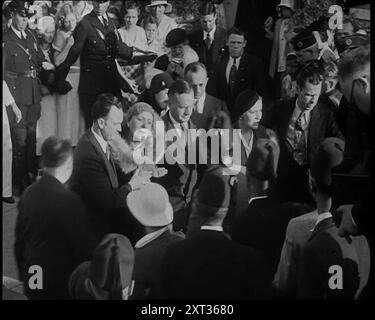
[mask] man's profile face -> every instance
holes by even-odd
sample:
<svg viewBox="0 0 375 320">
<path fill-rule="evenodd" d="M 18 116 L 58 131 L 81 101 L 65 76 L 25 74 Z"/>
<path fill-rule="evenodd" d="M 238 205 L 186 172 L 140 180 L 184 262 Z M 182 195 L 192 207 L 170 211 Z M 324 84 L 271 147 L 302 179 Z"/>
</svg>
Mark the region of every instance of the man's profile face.
<svg viewBox="0 0 375 320">
<path fill-rule="evenodd" d="M 208 81 L 207 72 L 200 68 L 198 72 L 193 72 L 189 71 L 186 76 L 186 80 L 192 88 L 194 92 L 194 97 L 195 99 L 199 99 L 203 96 L 206 91 L 206 89 Z"/>
<path fill-rule="evenodd" d="M 123 117 L 124 117 L 122 109 L 117 108 L 116 106 L 112 106 L 112 107 L 109 113 L 106 118 L 98 120 L 100 130 L 105 141 L 109 141 L 118 133 L 122 131 L 121 125 L 123 121 Z"/>
<path fill-rule="evenodd" d="M 185 123 L 189 121 L 193 110 L 194 104 L 194 95 L 192 91 L 191 93 L 183 94 L 176 94 L 170 97 L 169 99 L 170 111 L 172 116 L 177 122 L 181 123 Z"/>
<path fill-rule="evenodd" d="M 216 15 L 212 14 L 209 15 L 201 16 L 200 21 L 202 29 L 208 33 L 212 31 L 214 28 L 216 24 Z"/>
<path fill-rule="evenodd" d="M 244 36 L 235 34 L 231 34 L 228 39 L 227 41 L 227 45 L 229 49 L 229 53 L 232 58 L 237 58 L 241 57 L 243 53 L 247 43 Z"/>
<path fill-rule="evenodd" d="M 307 81 L 304 86 L 300 90 L 298 97 L 298 104 L 302 109 L 303 107 L 303 111 L 310 111 L 317 105 L 322 89 L 322 82 L 320 82 L 316 85 L 311 83 Z"/>
<path fill-rule="evenodd" d="M 24 31 L 26 28 L 28 24 L 28 18 L 26 17 L 24 17 L 16 13 L 12 15 L 12 23 L 13 27 L 19 31 Z"/>
<path fill-rule="evenodd" d="M 354 33 L 354 27 L 350 21 L 349 21 L 343 24 L 343 29 L 337 29 L 336 34 L 336 38 L 339 40 L 346 36 L 355 34 Z"/>
</svg>

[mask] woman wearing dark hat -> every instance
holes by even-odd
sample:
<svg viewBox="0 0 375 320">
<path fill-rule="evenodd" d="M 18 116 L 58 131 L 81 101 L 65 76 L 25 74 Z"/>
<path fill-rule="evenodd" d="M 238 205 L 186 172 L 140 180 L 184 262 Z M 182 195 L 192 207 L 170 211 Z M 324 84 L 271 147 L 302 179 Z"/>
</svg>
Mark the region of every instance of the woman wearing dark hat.
<svg viewBox="0 0 375 320">
<path fill-rule="evenodd" d="M 200 61 L 197 54 L 188 44 L 188 39 L 186 31 L 182 29 L 174 29 L 167 34 L 166 41 L 166 46 L 170 49 L 170 53 L 161 56 L 156 60 L 155 64 L 155 68 L 159 69 L 168 73 L 176 80 L 179 79 L 184 79 L 184 73 L 185 67 L 191 63 Z"/>
<path fill-rule="evenodd" d="M 168 108 L 168 93 L 169 89 L 173 82 L 173 80 L 168 73 L 162 73 L 153 77 L 150 88 L 145 90 L 142 94 L 139 99 L 140 102 L 144 102 L 149 104 L 161 117 L 167 112 Z"/>
</svg>

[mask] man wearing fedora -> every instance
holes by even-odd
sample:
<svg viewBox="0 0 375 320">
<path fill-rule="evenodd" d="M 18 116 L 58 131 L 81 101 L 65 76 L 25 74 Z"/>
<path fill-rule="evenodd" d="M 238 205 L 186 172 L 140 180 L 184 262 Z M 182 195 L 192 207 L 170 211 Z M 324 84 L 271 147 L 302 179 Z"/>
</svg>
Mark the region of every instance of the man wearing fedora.
<svg viewBox="0 0 375 320">
<path fill-rule="evenodd" d="M 177 28 L 177 24 L 174 19 L 166 15 L 166 13 L 172 13 L 172 5 L 167 1 L 151 0 L 150 4 L 146 6 L 146 10 L 154 17 L 156 18 L 157 24 L 157 33 L 156 38 L 157 42 L 161 45 L 165 52 L 168 50 L 165 48 L 165 42 L 167 34 L 173 29 Z"/>
<path fill-rule="evenodd" d="M 21 194 L 27 186 L 32 183 L 36 175 L 37 168 L 36 155 L 36 130 L 37 122 L 41 114 L 41 87 L 39 76 L 44 59 L 44 55 L 39 47 L 35 36 L 28 28 L 28 19 L 34 14 L 29 11 L 26 1 L 12 1 L 8 5 L 11 15 L 12 22 L 7 32 L 3 34 L 3 56 L 4 78 L 14 99 L 22 114 L 22 119 L 19 123 L 13 113 L 8 111 L 8 117 L 10 125 L 13 148 L 13 170 L 15 184 L 19 186 Z"/>
<path fill-rule="evenodd" d="M 127 196 L 127 205 L 132 215 L 143 225 L 145 234 L 135 245 L 135 265 L 133 275 L 135 283 L 133 299 L 158 299 L 162 298 L 162 260 L 168 247 L 172 244 L 185 239 L 183 232 L 172 232 L 173 212 L 167 191 L 161 185 L 154 183 L 150 183 L 139 190 L 133 191 Z"/>
<path fill-rule="evenodd" d="M 271 279 L 263 260 L 260 254 L 250 247 L 245 246 L 232 241 L 230 237 L 223 229 L 223 223 L 229 213 L 232 194 L 233 176 L 225 174 L 225 167 L 221 165 L 216 165 L 207 170 L 198 192 L 197 211 L 202 222 L 201 227 L 188 238 L 172 245 L 168 248 L 164 261 L 164 287 L 165 297 L 169 299 L 258 299 L 270 297 L 271 291 Z"/>
</svg>

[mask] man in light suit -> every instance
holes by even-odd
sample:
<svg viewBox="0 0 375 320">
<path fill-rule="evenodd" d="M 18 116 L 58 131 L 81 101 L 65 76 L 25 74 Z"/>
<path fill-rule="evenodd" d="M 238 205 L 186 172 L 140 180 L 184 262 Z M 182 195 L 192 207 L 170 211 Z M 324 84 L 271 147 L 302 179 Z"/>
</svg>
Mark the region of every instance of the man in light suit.
<svg viewBox="0 0 375 320">
<path fill-rule="evenodd" d="M 226 105 L 224 101 L 216 98 L 206 93 L 206 89 L 208 81 L 208 74 L 205 65 L 199 62 L 195 62 L 188 65 L 185 70 L 185 79 L 189 84 L 192 88 L 194 92 L 194 96 L 196 100 L 195 107 L 191 117 L 191 121 L 196 125 L 197 129 L 202 129 L 207 127 L 207 121 L 215 114 L 220 111 L 228 112 Z"/>
<path fill-rule="evenodd" d="M 226 44 L 226 30 L 216 25 L 217 17 L 215 5 L 210 1 L 206 2 L 203 2 L 199 9 L 201 28 L 194 32 L 189 37 L 190 45 L 197 53 L 199 57 L 199 61 L 206 65 L 209 76 L 212 75 L 215 67 L 220 60 Z"/>
<path fill-rule="evenodd" d="M 173 226 L 175 231 L 186 230 L 188 219 L 188 213 L 192 195 L 193 188 L 195 187 L 197 179 L 196 162 L 192 164 L 188 164 L 188 149 L 195 145 L 195 141 L 192 141 L 192 136 L 188 129 L 197 129 L 190 119 L 194 106 L 194 95 L 193 91 L 187 82 L 183 80 L 178 80 L 173 83 L 168 92 L 169 102 L 169 111 L 162 117 L 165 127 L 165 132 L 172 138 L 173 133 L 173 141 L 167 142 L 165 147 L 166 152 L 163 166 L 168 170 L 167 175 L 158 179 L 158 183 L 162 185 L 168 192 L 174 213 L 174 219 Z M 177 154 L 173 151 L 169 152 L 176 145 Z"/>
<path fill-rule="evenodd" d="M 70 183 L 72 190 L 79 194 L 90 210 L 91 218 L 95 228 L 96 234 L 100 240 L 105 235 L 112 232 L 127 235 L 132 242 L 136 240 L 136 230 L 137 224 L 124 213 L 126 206 L 126 195 L 131 191 L 141 186 L 149 181 L 150 176 L 140 176 L 136 170 L 130 181 L 116 165 L 111 154 L 111 150 L 108 142 L 117 134 L 121 131 L 121 124 L 123 120 L 123 115 L 122 106 L 118 99 L 111 94 L 102 94 L 97 99 L 92 108 L 92 116 L 94 120 L 94 124 L 81 138 L 76 148 L 74 155 L 74 167 L 72 177 Z"/>
<path fill-rule="evenodd" d="M 341 237 L 335 222 L 335 218 L 330 212 L 331 203 L 332 181 L 331 168 L 343 160 L 342 144 L 336 139 L 331 138 L 324 141 L 320 147 L 313 161 L 311 168 L 312 182 L 312 191 L 317 202 L 318 218 L 301 257 L 297 286 L 297 299 L 353 300 L 359 297 L 368 283 L 370 271 L 370 251 L 367 239 L 363 236 L 351 236 Z"/>
</svg>

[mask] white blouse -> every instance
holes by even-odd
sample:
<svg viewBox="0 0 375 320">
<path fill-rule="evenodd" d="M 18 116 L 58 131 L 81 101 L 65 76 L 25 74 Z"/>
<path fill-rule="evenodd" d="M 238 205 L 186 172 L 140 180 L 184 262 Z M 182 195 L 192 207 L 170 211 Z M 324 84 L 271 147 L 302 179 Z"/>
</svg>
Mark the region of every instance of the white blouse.
<svg viewBox="0 0 375 320">
<path fill-rule="evenodd" d="M 139 27 L 140 26 L 135 26 L 135 31 L 134 33 L 130 33 L 125 27 L 118 29 L 118 32 L 120 36 L 122 41 L 128 46 L 131 47 L 135 47 L 144 51 L 147 51 L 148 49 L 146 34 L 143 28 Z"/>
</svg>

